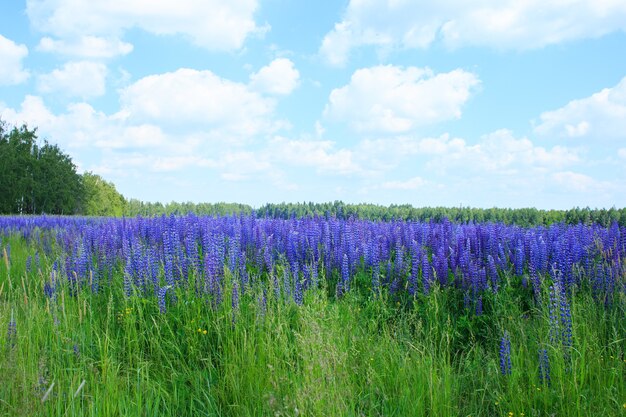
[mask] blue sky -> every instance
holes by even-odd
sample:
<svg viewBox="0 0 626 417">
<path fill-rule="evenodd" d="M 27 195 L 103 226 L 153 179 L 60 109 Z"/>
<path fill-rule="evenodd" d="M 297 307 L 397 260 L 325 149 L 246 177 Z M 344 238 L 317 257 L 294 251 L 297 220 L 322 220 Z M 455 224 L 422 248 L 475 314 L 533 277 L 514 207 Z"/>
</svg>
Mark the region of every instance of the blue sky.
<svg viewBox="0 0 626 417">
<path fill-rule="evenodd" d="M 524 207 L 554 208 L 626 206 L 626 2 L 610 0 L 503 0 L 463 1 L 355 0 L 336 2 L 269 0 L 158 0 L 11 0 L 0 5 L 0 118 L 9 123 L 37 127 L 40 135 L 69 153 L 81 171 L 92 171 L 113 182 L 124 196 L 148 201 L 241 202 L 258 206 L 267 202 L 332 201 L 410 204 L 423 206 Z"/>
</svg>

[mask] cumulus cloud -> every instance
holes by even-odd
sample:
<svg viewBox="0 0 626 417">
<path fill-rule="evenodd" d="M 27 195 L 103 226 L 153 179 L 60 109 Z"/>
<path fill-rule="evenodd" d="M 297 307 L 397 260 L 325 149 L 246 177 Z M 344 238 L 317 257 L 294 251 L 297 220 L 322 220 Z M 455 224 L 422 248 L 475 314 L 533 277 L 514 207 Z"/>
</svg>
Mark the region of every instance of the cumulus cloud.
<svg viewBox="0 0 626 417">
<path fill-rule="evenodd" d="M 425 148 L 439 156 L 428 162 L 433 169 L 449 170 L 461 167 L 465 173 L 469 171 L 475 172 L 494 173 L 504 175 L 524 175 L 533 172 L 543 172 L 570 166 L 581 161 L 577 150 L 559 146 L 555 146 L 550 149 L 535 145 L 529 138 L 515 138 L 510 130 L 502 129 L 483 136 L 477 144 L 468 144 L 462 139 L 451 139 L 443 137 L 438 141 L 431 141 Z"/>
<path fill-rule="evenodd" d="M 354 153 L 347 149 L 335 149 L 335 143 L 327 140 L 293 140 L 282 137 L 276 137 L 269 142 L 269 157 L 279 163 L 299 167 L 310 167 L 315 168 L 318 173 L 346 175 L 357 174 L 363 173 L 363 169 L 356 163 Z"/>
<path fill-rule="evenodd" d="M 386 189 L 407 190 L 415 190 L 423 187 L 429 183 L 421 177 L 417 176 L 406 180 L 388 181 L 383 183 L 381 187 Z"/>
<path fill-rule="evenodd" d="M 390 170 L 409 160 L 415 161 L 419 157 L 419 164 L 424 166 L 431 172 L 441 175 L 455 174 L 484 176 L 497 175 L 524 175 L 534 173 L 554 172 L 559 169 L 573 166 L 581 162 L 580 150 L 561 146 L 549 148 L 536 145 L 528 138 L 515 138 L 511 131 L 502 129 L 483 136 L 474 145 L 463 139 L 446 134 L 433 138 L 421 138 L 405 136 L 362 141 L 354 152 L 361 156 L 366 164 L 384 170 Z"/>
<path fill-rule="evenodd" d="M 250 76 L 250 85 L 253 90 L 265 93 L 279 95 L 288 95 L 298 86 L 300 75 L 293 62 L 286 58 L 277 58 L 269 64 Z"/>
<path fill-rule="evenodd" d="M 85 61 L 78 61 L 76 62 L 67 62 L 62 68 L 53 70 L 52 72 L 38 76 L 37 83 L 38 90 L 43 93 L 61 93 L 70 97 L 91 98 L 104 95 L 106 91 L 106 85 L 107 69 L 105 65 L 100 63 Z"/>
<path fill-rule="evenodd" d="M 254 20 L 254 14 L 258 7 L 258 0 L 235 0 L 226 2 L 217 0 L 200 0 L 158 1 L 147 2 L 142 0 L 102 0 L 78 2 L 71 0 L 27 0 L 27 13 L 33 27 L 61 38 L 70 39 L 80 36 L 102 36 L 106 37 L 121 35 L 126 29 L 137 28 L 158 35 L 183 35 L 199 46 L 212 50 L 236 50 L 241 48 L 246 38 L 252 34 L 264 32 L 267 28 L 259 27 Z"/>
<path fill-rule="evenodd" d="M 28 55 L 28 48 L 24 45 L 18 45 L 13 41 L 1 35 L 0 36 L 0 62 L 3 62 L 0 66 L 0 85 L 10 85 L 19 84 L 25 81 L 29 78 L 29 72 L 23 68 L 22 60 Z"/>
<path fill-rule="evenodd" d="M 37 128 L 40 136 L 50 139 L 53 143 L 57 143 L 63 148 L 85 148 L 89 147 L 104 148 L 120 148 L 125 146 L 131 148 L 139 145 L 144 139 L 140 138 L 137 143 L 132 140 L 135 136 L 124 130 L 128 129 L 112 117 L 95 109 L 87 103 L 73 103 L 68 105 L 65 112 L 56 114 L 49 109 L 41 97 L 29 95 L 23 101 L 19 109 L 14 109 L 0 106 L 0 117 L 10 123 L 16 125 L 26 124 Z"/>
<path fill-rule="evenodd" d="M 250 89 L 247 85 L 222 78 L 208 70 L 202 71 L 182 68 L 176 71 L 144 77 L 121 91 L 121 110 L 118 116 L 135 121 L 174 125 L 181 127 L 201 127 L 221 130 L 225 134 L 235 134 L 239 136 L 251 136 L 264 132 L 271 132 L 281 127 L 281 123 L 272 119 L 275 106 L 274 101 Z"/>
<path fill-rule="evenodd" d="M 61 40 L 48 37 L 43 37 L 40 41 L 37 47 L 39 51 L 77 57 L 93 59 L 104 58 L 111 58 L 116 56 L 129 54 L 133 49 L 133 45 L 115 38 L 106 38 L 94 36 L 82 36 L 77 39 L 67 40 Z"/>
<path fill-rule="evenodd" d="M 626 76 L 616 86 L 604 89 L 586 98 L 571 101 L 561 108 L 540 114 L 540 122 L 535 128 L 535 132 L 541 135 L 551 135 L 568 138 L 589 137 L 600 140 L 614 140 L 623 139 L 626 128 Z"/>
<path fill-rule="evenodd" d="M 451 0 L 432 2 L 419 1 L 351 0 L 342 19 L 324 38 L 320 47 L 320 53 L 331 65 L 344 65 L 352 48 L 369 45 L 381 48 L 425 48 L 440 39 L 447 47 L 476 46 L 521 49 L 536 48 L 577 39 L 598 37 L 614 31 L 626 30 L 626 3 L 612 0 L 531 0 L 527 1 L 505 0 L 489 0 L 478 2 Z"/>
<path fill-rule="evenodd" d="M 346 122 L 355 130 L 361 132 L 378 132 L 399 133 L 411 131 L 418 127 L 460 117 L 462 105 L 469 99 L 471 93 L 480 82 L 476 75 L 459 69 L 446 73 L 435 74 L 428 68 L 407 67 L 406 68 L 390 65 L 359 69 L 353 74 L 349 84 L 331 92 L 324 114 L 328 119 Z"/>
<path fill-rule="evenodd" d="M 552 176 L 553 180 L 560 186 L 568 190 L 578 192 L 601 191 L 606 191 L 615 188 L 613 184 L 609 182 L 597 180 L 587 175 L 570 171 L 556 172 Z"/>
</svg>

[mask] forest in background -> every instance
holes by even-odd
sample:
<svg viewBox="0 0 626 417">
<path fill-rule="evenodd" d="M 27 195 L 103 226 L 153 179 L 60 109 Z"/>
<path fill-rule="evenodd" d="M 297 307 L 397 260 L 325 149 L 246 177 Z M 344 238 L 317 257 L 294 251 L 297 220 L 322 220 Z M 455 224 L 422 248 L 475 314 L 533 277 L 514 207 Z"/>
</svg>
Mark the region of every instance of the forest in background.
<svg viewBox="0 0 626 417">
<path fill-rule="evenodd" d="M 350 204 L 339 201 L 320 203 L 309 202 L 295 203 L 268 203 L 256 209 L 249 205 L 237 203 L 146 202 L 135 199 L 127 199 L 118 192 L 114 184 L 91 172 L 79 173 L 70 156 L 66 154 L 57 146 L 38 140 L 37 129 L 30 129 L 25 125 L 20 127 L 10 126 L 0 120 L 0 214 L 41 214 L 125 217 L 193 214 L 213 216 L 254 213 L 258 218 L 295 218 L 319 216 L 347 219 L 434 221 L 438 222 L 446 219 L 458 223 L 499 222 L 523 226 L 548 225 L 555 223 L 578 224 L 589 224 L 594 223 L 606 226 L 614 222 L 626 227 L 626 208 L 595 209 L 578 207 L 567 210 L 542 210 L 534 208 L 518 208 L 418 207 L 407 204 L 385 206 L 365 203 Z"/>
</svg>

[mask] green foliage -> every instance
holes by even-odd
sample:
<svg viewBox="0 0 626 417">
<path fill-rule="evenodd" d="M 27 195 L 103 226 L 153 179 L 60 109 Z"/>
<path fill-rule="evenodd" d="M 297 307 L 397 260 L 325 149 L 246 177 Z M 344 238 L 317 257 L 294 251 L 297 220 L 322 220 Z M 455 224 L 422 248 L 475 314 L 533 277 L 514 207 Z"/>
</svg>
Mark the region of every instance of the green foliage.
<svg viewBox="0 0 626 417">
<path fill-rule="evenodd" d="M 38 213 L 59 214 L 74 214 L 80 211 L 84 189 L 81 177 L 76 171 L 76 167 L 69 156 L 63 153 L 56 145 L 52 145 L 46 142 L 41 146 L 37 142 L 36 128 L 30 131 L 26 125 L 9 129 L 5 123 L 0 120 L 0 214 L 16 213 L 21 214 L 34 214 Z"/>
<path fill-rule="evenodd" d="M 83 214 L 91 216 L 100 216 L 121 217 L 124 213 L 126 202 L 124 198 L 116 189 L 113 183 L 106 181 L 98 175 L 86 171 L 82 176 L 85 189 L 85 200 L 83 210 Z"/>
<path fill-rule="evenodd" d="M 97 295 L 87 287 L 73 294 L 62 276 L 53 297 L 48 298 L 42 289 L 51 272 L 54 253 L 46 257 L 36 243 L 29 245 L 20 237 L 0 236 L 0 247 L 11 246 L 10 259 L 0 258 L 0 416 L 297 416 L 565 416 L 622 416 L 626 408 L 626 323 L 623 319 L 626 300 L 622 296 L 609 306 L 595 300 L 587 290 L 573 293 L 571 300 L 574 348 L 566 361 L 561 344 L 549 342 L 550 318 L 545 304 L 526 305 L 518 284 L 508 279 L 499 292 L 485 301 L 484 316 L 476 318 L 453 289 L 433 286 L 430 293 L 406 300 L 393 298 L 383 291 L 379 296 L 362 288 L 336 300 L 325 288 L 307 292 L 302 306 L 275 297 L 272 287 L 248 287 L 235 312 L 228 301 L 216 308 L 191 285 L 177 290 L 168 301 L 167 314 L 161 314 L 154 294 L 124 296 L 122 266 Z M 512 375 L 499 374 L 499 341 L 505 329 L 511 336 Z M 546 349 L 550 361 L 551 383 L 539 380 L 538 349 Z M 26 270 L 26 257 L 39 251 L 42 268 Z M 6 329 L 13 313 L 17 331 L 14 345 L 8 343 Z M 228 300 L 233 289 L 227 273 L 224 297 Z M 548 300 L 547 281 L 541 297 Z M 267 301 L 261 302 L 264 289 Z"/>
<path fill-rule="evenodd" d="M 146 217 L 151 216 L 172 215 L 183 215 L 191 213 L 198 215 L 215 216 L 222 216 L 236 214 L 241 214 L 248 215 L 252 212 L 252 208 L 246 204 L 220 202 L 216 203 L 198 203 L 186 202 L 184 203 L 172 202 L 165 204 L 158 202 L 144 202 L 136 199 L 132 199 L 125 205 L 124 215 L 128 217 L 134 217 L 140 215 Z"/>
<path fill-rule="evenodd" d="M 607 227 L 613 222 L 618 222 L 621 226 L 626 226 L 626 208 L 618 209 L 614 208 L 606 209 L 575 208 L 568 210 L 541 210 L 534 208 L 522 208 L 518 209 L 502 208 L 492 208 L 486 209 L 466 207 L 414 207 L 408 204 L 384 206 L 372 204 L 347 204 L 340 201 L 329 203 L 282 203 L 278 204 L 268 203 L 259 208 L 256 212 L 259 217 L 267 217 L 287 219 L 293 217 L 320 216 L 330 216 L 342 219 L 352 218 L 391 221 L 389 220 L 441 221 L 445 218 L 453 222 L 464 223 L 501 222 L 507 224 L 516 224 L 522 226 L 549 225 L 553 223 L 582 224 L 596 223 Z"/>
<path fill-rule="evenodd" d="M 265 217 L 286 219 L 318 216 L 335 217 L 341 219 L 367 219 L 377 221 L 406 220 L 421 221 L 441 221 L 445 219 L 459 223 L 499 222 L 524 226 L 548 225 L 556 223 L 576 224 L 580 223 L 587 224 L 595 223 L 606 226 L 614 222 L 626 227 L 626 208 L 618 209 L 614 208 L 606 209 L 575 208 L 568 210 L 541 210 L 534 208 L 511 209 L 505 208 L 494 208 L 484 209 L 465 207 L 414 207 L 407 204 L 386 206 L 371 204 L 347 204 L 340 201 L 322 203 L 267 203 L 254 211 L 259 218 Z M 124 216 L 155 216 L 192 213 L 198 215 L 218 216 L 236 214 L 249 214 L 253 212 L 253 207 L 244 204 L 230 203 L 184 203 L 172 202 L 165 204 L 158 202 L 153 203 L 132 199 L 125 205 Z"/>
</svg>

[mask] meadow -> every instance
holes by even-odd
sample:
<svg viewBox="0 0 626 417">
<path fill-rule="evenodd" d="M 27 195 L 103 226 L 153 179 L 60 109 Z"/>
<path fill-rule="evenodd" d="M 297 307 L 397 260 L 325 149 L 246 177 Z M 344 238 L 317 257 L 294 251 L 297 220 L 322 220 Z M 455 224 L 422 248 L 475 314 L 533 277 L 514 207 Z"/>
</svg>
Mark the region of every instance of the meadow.
<svg viewBox="0 0 626 417">
<path fill-rule="evenodd" d="M 376 221 L 322 217 L 276 219 L 242 216 L 176 216 L 121 218 L 34 216 L 0 216 L 0 405 L 0 416 L 619 416 L 626 416 L 626 227 L 553 224 L 549 226 L 522 227 L 497 223 L 459 224 L 448 222 Z"/>
</svg>

